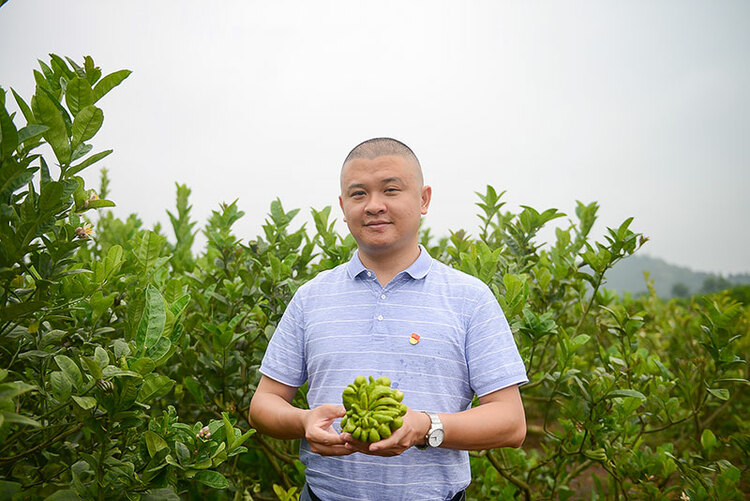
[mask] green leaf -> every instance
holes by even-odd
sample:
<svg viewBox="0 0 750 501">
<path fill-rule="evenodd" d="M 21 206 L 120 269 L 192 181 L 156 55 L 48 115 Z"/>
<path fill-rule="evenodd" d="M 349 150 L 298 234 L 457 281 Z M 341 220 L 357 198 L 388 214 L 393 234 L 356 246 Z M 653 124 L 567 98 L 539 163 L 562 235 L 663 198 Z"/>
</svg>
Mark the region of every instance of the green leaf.
<svg viewBox="0 0 750 501">
<path fill-rule="evenodd" d="M 229 449 L 232 447 L 234 439 L 234 429 L 232 425 L 226 412 L 222 412 L 222 417 L 224 429 L 226 448 Z"/>
<path fill-rule="evenodd" d="M 131 70 L 121 70 L 107 75 L 100 80 L 95 86 L 93 90 L 94 96 L 94 103 L 100 99 L 112 89 L 118 85 L 131 74 Z"/>
<path fill-rule="evenodd" d="M 71 146 L 74 149 L 81 143 L 92 138 L 98 131 L 101 127 L 103 122 L 103 114 L 102 110 L 92 105 L 82 109 L 75 117 L 72 128 L 72 135 Z"/>
<path fill-rule="evenodd" d="M 115 377 L 133 377 L 139 379 L 143 377 L 137 372 L 129 370 L 124 370 L 119 368 L 112 365 L 108 365 L 102 372 L 105 379 Z"/>
<path fill-rule="evenodd" d="M 69 57 L 66 56 L 65 58 L 67 62 L 68 62 L 75 72 L 77 76 L 84 78 L 86 77 L 86 73 L 84 69 L 73 60 Z"/>
<path fill-rule="evenodd" d="M 156 366 L 154 362 L 151 358 L 145 357 L 141 357 L 134 361 L 129 363 L 130 369 L 135 371 L 139 373 L 144 376 L 150 373 L 154 370 Z"/>
<path fill-rule="evenodd" d="M 714 448 L 715 448 L 718 442 L 715 436 L 712 431 L 708 429 L 704 429 L 701 436 L 701 444 L 704 449 L 709 451 Z"/>
<path fill-rule="evenodd" d="M 153 266 L 154 266 L 160 254 L 166 238 L 150 230 L 145 232 L 136 251 L 136 256 L 139 262 L 143 267 L 144 271 L 148 271 Z"/>
<path fill-rule="evenodd" d="M 570 342 L 571 347 L 570 352 L 574 351 L 588 342 L 591 336 L 584 334 L 580 334 L 573 338 Z"/>
<path fill-rule="evenodd" d="M 183 385 L 199 404 L 204 404 L 204 394 L 202 386 L 191 376 L 185 376 L 183 379 Z"/>
<path fill-rule="evenodd" d="M 51 65 L 54 71 L 56 77 L 65 77 L 66 80 L 70 80 L 76 76 L 68 67 L 65 61 L 59 56 L 55 54 L 51 53 L 49 55 L 51 59 Z"/>
<path fill-rule="evenodd" d="M 64 187 L 62 183 L 60 182 L 51 181 L 43 187 L 38 201 L 39 221 L 43 222 L 54 215 L 61 210 L 63 205 Z"/>
<path fill-rule="evenodd" d="M 12 303 L 2 307 L 0 307 L 0 322 L 4 322 L 18 319 L 28 314 L 42 309 L 45 305 L 45 303 L 40 301 L 27 301 L 29 302 L 17 303 Z"/>
<path fill-rule="evenodd" d="M 88 200 L 88 209 L 95 209 L 109 207 L 113 207 L 117 205 L 113 201 L 104 199 L 98 199 L 94 200 Z"/>
<path fill-rule="evenodd" d="M 113 245 L 109 250 L 105 259 L 105 268 L 107 276 L 111 275 L 118 270 L 120 266 L 123 262 L 123 248 L 119 245 Z"/>
<path fill-rule="evenodd" d="M 215 489 L 225 489 L 229 487 L 228 482 L 226 478 L 220 473 L 215 471 L 207 470 L 203 470 L 195 473 L 194 479 L 206 485 Z"/>
<path fill-rule="evenodd" d="M 73 162 L 79 159 L 89 153 L 93 149 L 92 145 L 82 142 L 77 145 L 71 155 L 70 161 Z"/>
<path fill-rule="evenodd" d="M 232 447 L 228 449 L 230 453 L 231 452 L 237 449 L 251 436 L 257 431 L 251 428 L 239 437 L 234 440 Z"/>
<path fill-rule="evenodd" d="M 0 401 L 7 399 L 9 400 L 19 395 L 34 389 L 37 387 L 25 383 L 20 381 L 15 382 L 5 383 L 0 384 Z"/>
<path fill-rule="evenodd" d="M 583 451 L 583 455 L 593 460 L 600 461 L 606 461 L 607 459 L 606 451 L 602 448 L 595 449 L 591 449 Z"/>
<path fill-rule="evenodd" d="M 93 360 L 85 356 L 81 356 L 80 358 L 82 362 L 86 367 L 93 378 L 97 380 L 102 379 L 102 368 Z"/>
<path fill-rule="evenodd" d="M 95 66 L 93 59 L 89 56 L 85 56 L 84 61 L 84 70 L 86 74 L 87 79 L 92 86 L 98 81 L 101 76 L 101 70 Z"/>
<path fill-rule="evenodd" d="M 158 374 L 149 374 L 145 379 L 138 394 L 138 400 L 143 403 L 145 403 L 153 399 L 163 397 L 170 392 L 175 382 L 166 376 Z"/>
<path fill-rule="evenodd" d="M 115 298 L 113 293 L 105 297 L 101 291 L 97 291 L 89 300 L 92 310 L 91 318 L 92 322 L 96 322 L 113 304 Z"/>
<path fill-rule="evenodd" d="M 18 139 L 20 143 L 26 142 L 41 137 L 48 129 L 48 127 L 43 125 L 34 125 L 32 124 L 25 127 L 18 131 Z"/>
<path fill-rule="evenodd" d="M 712 389 L 710 388 L 706 390 L 715 397 L 725 401 L 729 399 L 730 395 L 730 393 L 728 389 Z"/>
<path fill-rule="evenodd" d="M 152 458 L 160 451 L 168 447 L 166 441 L 159 435 L 152 431 L 149 430 L 144 433 L 144 436 L 149 454 Z"/>
<path fill-rule="evenodd" d="M 150 348 L 146 350 L 146 355 L 155 361 L 160 360 L 164 355 L 168 353 L 172 345 L 169 339 L 163 336 L 157 340 L 155 345 Z"/>
<path fill-rule="evenodd" d="M 181 464 L 184 465 L 188 464 L 190 460 L 190 452 L 187 446 L 183 443 L 179 441 L 175 441 L 175 448 L 178 459 Z"/>
<path fill-rule="evenodd" d="M 189 302 L 190 294 L 185 294 L 179 298 L 169 306 L 171 313 L 176 317 L 180 315 Z"/>
<path fill-rule="evenodd" d="M 140 499 L 142 501 L 180 501 L 180 497 L 176 494 L 173 488 L 169 487 L 164 487 L 166 488 L 153 489 L 142 495 Z"/>
<path fill-rule="evenodd" d="M 94 408 L 97 404 L 96 398 L 92 397 L 84 396 L 72 396 L 71 398 L 84 410 L 89 410 Z"/>
<path fill-rule="evenodd" d="M 77 116 L 80 110 L 94 103 L 94 94 L 88 81 L 79 77 L 75 77 L 67 85 L 65 98 L 68 108 L 73 116 Z"/>
<path fill-rule="evenodd" d="M 635 397 L 644 400 L 647 398 L 642 393 L 635 390 L 627 389 L 622 389 L 618 390 L 615 390 L 608 393 L 604 398 L 606 399 L 620 397 Z"/>
<path fill-rule="evenodd" d="M 109 357 L 105 349 L 98 345 L 95 349 L 94 359 L 99 367 L 103 369 L 109 364 Z"/>
<path fill-rule="evenodd" d="M 4 480 L 0 480 L 0 493 L 2 493 L 2 497 L 0 499 L 5 500 L 10 500 L 19 492 L 21 488 L 21 484 L 17 482 L 8 481 Z"/>
<path fill-rule="evenodd" d="M 0 415 L 2 415 L 2 420 L 6 423 L 13 423 L 38 427 L 42 425 L 35 420 L 19 414 L 7 411 L 0 411 Z"/>
<path fill-rule="evenodd" d="M 32 99 L 31 103 L 34 115 L 38 122 L 48 127 L 48 129 L 44 134 L 44 138 L 51 146 L 58 161 L 61 165 L 66 165 L 70 162 L 71 152 L 71 147 L 64 115 L 47 95 L 43 92 L 38 92 Z"/>
<path fill-rule="evenodd" d="M 17 104 L 28 124 L 37 124 L 37 121 L 36 121 L 29 105 L 11 88 L 13 94 Z"/>
<path fill-rule="evenodd" d="M 0 106 L 0 161 L 10 157 L 16 149 L 19 143 L 19 135 L 15 126 L 12 120 L 8 114 L 4 106 Z"/>
<path fill-rule="evenodd" d="M 164 300 L 160 292 L 153 285 L 149 285 L 146 290 L 146 303 L 138 328 L 136 336 L 136 344 L 141 352 L 155 345 L 160 338 L 165 325 L 166 315 Z"/>
<path fill-rule="evenodd" d="M 115 358 L 119 360 L 122 356 L 128 356 L 130 353 L 130 349 L 127 343 L 122 340 L 118 339 L 113 342 L 113 350 L 115 354 Z"/>
<path fill-rule="evenodd" d="M 71 489 L 67 489 L 58 491 L 45 498 L 44 501 L 81 501 L 81 498 L 77 495 L 75 491 Z"/>
<path fill-rule="evenodd" d="M 55 371 L 50 374 L 50 384 L 53 395 L 59 402 L 64 403 L 70 398 L 72 390 L 72 382 L 63 372 Z"/>
<path fill-rule="evenodd" d="M 106 150 L 95 154 L 89 157 L 80 163 L 72 166 L 66 170 L 66 175 L 71 176 L 77 173 L 96 162 L 104 158 L 113 152 L 113 150 Z"/>
<path fill-rule="evenodd" d="M 75 388 L 79 390 L 83 384 L 83 378 L 80 370 L 73 360 L 64 355 L 58 355 L 54 357 L 54 359 L 57 365 L 73 384 Z"/>
</svg>

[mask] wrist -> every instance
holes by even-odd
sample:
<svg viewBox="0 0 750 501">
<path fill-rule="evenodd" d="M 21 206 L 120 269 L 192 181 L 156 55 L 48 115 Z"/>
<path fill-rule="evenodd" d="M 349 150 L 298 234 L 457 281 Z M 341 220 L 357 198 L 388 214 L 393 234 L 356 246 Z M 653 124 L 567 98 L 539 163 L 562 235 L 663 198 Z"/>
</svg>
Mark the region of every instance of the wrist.
<svg viewBox="0 0 750 501">
<path fill-rule="evenodd" d="M 426 437 L 431 427 L 431 420 L 428 414 L 422 411 L 423 412 L 419 412 L 420 418 L 420 425 L 418 429 L 418 436 L 416 437 L 416 441 L 414 445 L 421 447 L 426 447 Z"/>
<path fill-rule="evenodd" d="M 300 438 L 305 438 L 307 433 L 309 420 L 313 418 L 313 409 L 301 409 L 297 408 L 297 418 L 298 434 Z"/>
</svg>

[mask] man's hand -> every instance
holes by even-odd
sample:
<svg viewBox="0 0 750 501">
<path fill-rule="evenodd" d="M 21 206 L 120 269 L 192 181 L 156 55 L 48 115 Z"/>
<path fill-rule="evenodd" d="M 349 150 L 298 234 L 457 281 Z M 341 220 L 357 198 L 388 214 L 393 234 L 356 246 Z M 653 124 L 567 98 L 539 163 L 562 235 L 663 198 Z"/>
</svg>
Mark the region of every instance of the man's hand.
<svg viewBox="0 0 750 501">
<path fill-rule="evenodd" d="M 345 443 L 332 426 L 334 420 L 345 415 L 345 407 L 337 405 L 323 405 L 310 410 L 306 410 L 294 407 L 291 403 L 297 389 L 263 376 L 251 401 L 249 416 L 250 424 L 260 432 L 279 439 L 293 439 L 304 438 L 308 441 L 313 452 L 323 455 L 343 455 L 350 454 L 354 451 L 345 447 Z"/>
<path fill-rule="evenodd" d="M 347 455 L 356 451 L 346 447 L 346 444 L 341 435 L 335 431 L 332 425 L 334 420 L 345 415 L 346 409 L 342 406 L 325 404 L 310 410 L 306 412 L 303 421 L 305 432 L 305 438 L 309 443 L 311 451 L 318 454 L 330 456 L 337 455 Z"/>
<path fill-rule="evenodd" d="M 403 416 L 403 425 L 395 431 L 389 438 L 373 443 L 369 443 L 356 440 L 348 433 L 343 433 L 339 436 L 346 442 L 346 448 L 352 452 L 359 452 L 372 455 L 385 456 L 393 456 L 401 454 L 407 449 L 415 445 L 420 445 L 424 443 L 424 438 L 431 425 L 430 418 L 424 413 L 407 409 L 407 413 Z"/>
</svg>

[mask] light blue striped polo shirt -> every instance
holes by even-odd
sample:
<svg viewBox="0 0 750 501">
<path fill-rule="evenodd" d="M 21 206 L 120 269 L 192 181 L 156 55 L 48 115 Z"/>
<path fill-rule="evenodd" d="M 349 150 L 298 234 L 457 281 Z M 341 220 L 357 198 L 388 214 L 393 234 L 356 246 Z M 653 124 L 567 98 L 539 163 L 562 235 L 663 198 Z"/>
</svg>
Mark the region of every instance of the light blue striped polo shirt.
<svg viewBox="0 0 750 501">
<path fill-rule="evenodd" d="M 372 271 L 365 268 L 356 252 L 350 262 L 323 272 L 298 289 L 286 310 L 269 344 L 260 369 L 265 376 L 296 388 L 309 380 L 308 403 L 311 408 L 324 404 L 341 405 L 343 389 L 359 375 L 389 376 L 393 387 L 403 391 L 405 403 L 412 409 L 443 413 L 464 411 L 470 407 L 474 393 L 481 396 L 502 388 L 527 381 L 525 369 L 507 322 L 493 294 L 482 281 L 438 262 L 422 247 L 418 259 L 383 288 Z M 469 485 L 471 478 L 468 452 L 439 448 L 421 451 L 413 447 L 396 457 L 378 457 L 358 453 L 341 457 L 326 457 L 310 452 L 307 442 L 302 439 L 299 458 L 306 466 L 307 480 L 314 492 L 323 500 L 447 500 Z M 409 343 L 412 332 L 420 337 L 416 344 Z"/>
</svg>

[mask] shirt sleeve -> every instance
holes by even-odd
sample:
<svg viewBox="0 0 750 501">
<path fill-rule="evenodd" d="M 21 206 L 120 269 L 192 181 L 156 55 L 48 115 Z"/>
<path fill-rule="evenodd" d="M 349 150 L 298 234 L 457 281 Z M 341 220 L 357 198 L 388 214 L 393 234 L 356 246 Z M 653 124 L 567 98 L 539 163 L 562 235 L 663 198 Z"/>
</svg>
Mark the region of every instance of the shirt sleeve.
<svg viewBox="0 0 750 501">
<path fill-rule="evenodd" d="M 307 379 L 307 372 L 305 350 L 304 320 L 300 303 L 299 290 L 288 305 L 268 345 L 260 367 L 260 372 L 267 377 L 291 387 L 300 387 Z"/>
<path fill-rule="evenodd" d="M 485 286 L 478 299 L 468 324 L 466 339 L 466 358 L 469 371 L 470 384 L 475 393 L 480 397 L 511 385 L 528 382 L 524 364 L 521 358 L 511 330 L 499 304 L 489 289 Z"/>
</svg>

